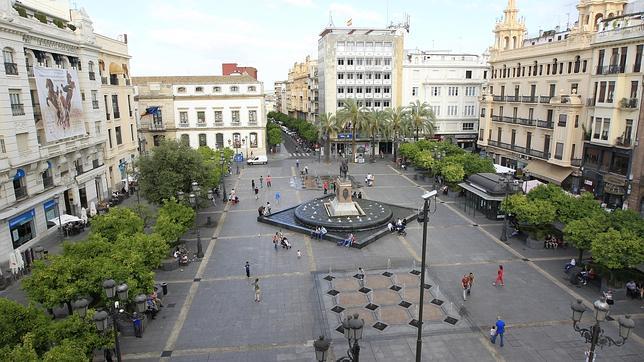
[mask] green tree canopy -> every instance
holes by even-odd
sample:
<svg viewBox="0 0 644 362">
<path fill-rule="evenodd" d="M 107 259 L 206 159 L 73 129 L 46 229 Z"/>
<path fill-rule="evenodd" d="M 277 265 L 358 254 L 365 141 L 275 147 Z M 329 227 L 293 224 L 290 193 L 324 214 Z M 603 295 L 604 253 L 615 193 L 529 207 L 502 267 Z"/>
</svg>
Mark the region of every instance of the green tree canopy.
<svg viewBox="0 0 644 362">
<path fill-rule="evenodd" d="M 644 243 L 642 243 L 642 239 L 633 232 L 627 230 L 619 231 L 611 227 L 606 232 L 598 234 L 592 244 L 591 248 L 593 259 L 601 265 L 610 270 L 634 267 L 644 261 Z"/>
<path fill-rule="evenodd" d="M 268 132 L 268 142 L 270 146 L 275 146 L 282 143 L 283 142 L 282 137 L 282 131 L 278 128 L 271 128 Z"/>
<path fill-rule="evenodd" d="M 154 148 L 149 154 L 141 156 L 137 164 L 139 171 L 139 183 L 141 192 L 151 203 L 161 204 L 163 200 L 175 196 L 178 191 L 190 192 L 192 182 L 197 181 L 205 190 L 215 186 L 213 177 L 215 165 L 211 162 L 206 162 L 200 153 L 188 145 L 175 141 L 163 141 L 159 146 Z"/>
<path fill-rule="evenodd" d="M 597 235 L 605 231 L 608 227 L 607 223 L 608 219 L 604 213 L 596 213 L 590 216 L 584 217 L 576 220 L 572 220 L 567 223 L 564 229 L 564 239 L 579 250 L 579 261 L 583 260 L 583 252 L 586 250 L 590 250 L 591 246 Z"/>
<path fill-rule="evenodd" d="M 462 164 L 448 163 L 441 166 L 440 172 L 444 179 L 447 184 L 454 188 L 459 181 L 460 183 L 463 179 L 465 174 Z"/>
<path fill-rule="evenodd" d="M 410 125 L 415 131 L 415 139 L 417 142 L 421 133 L 428 137 L 432 137 L 435 130 L 435 123 L 436 119 L 434 113 L 427 102 L 421 102 L 418 100 L 409 104 L 409 119 Z"/>
<path fill-rule="evenodd" d="M 173 197 L 163 202 L 163 206 L 159 210 L 157 220 L 154 228 L 154 232 L 161 236 L 162 239 L 169 244 L 175 244 L 180 237 L 192 226 L 195 220 L 195 211 L 189 206 L 184 203 L 179 202 Z"/>
<path fill-rule="evenodd" d="M 351 127 L 353 136 L 352 139 L 352 154 L 355 160 L 356 150 L 356 140 L 358 133 L 366 129 L 369 118 L 368 113 L 365 108 L 360 106 L 355 99 L 348 99 L 343 102 L 343 107 L 336 112 L 336 116 L 341 127 L 342 128 Z"/>
<path fill-rule="evenodd" d="M 135 233 L 143 231 L 144 223 L 140 216 L 135 213 L 132 209 L 121 207 L 115 207 L 110 209 L 110 212 L 102 215 L 99 215 L 92 219 L 91 234 L 98 234 L 110 241 L 114 241 L 121 235 L 131 235 Z"/>
</svg>

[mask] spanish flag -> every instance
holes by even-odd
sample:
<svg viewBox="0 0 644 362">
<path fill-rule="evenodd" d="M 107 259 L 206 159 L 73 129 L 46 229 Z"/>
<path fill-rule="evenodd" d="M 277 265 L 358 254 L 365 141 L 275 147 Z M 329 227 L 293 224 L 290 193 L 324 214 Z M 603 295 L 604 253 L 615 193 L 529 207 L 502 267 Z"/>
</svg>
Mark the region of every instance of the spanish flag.
<svg viewBox="0 0 644 362">
<path fill-rule="evenodd" d="M 350 18 L 346 21 L 346 25 L 348 26 L 352 26 L 352 18 Z"/>
</svg>

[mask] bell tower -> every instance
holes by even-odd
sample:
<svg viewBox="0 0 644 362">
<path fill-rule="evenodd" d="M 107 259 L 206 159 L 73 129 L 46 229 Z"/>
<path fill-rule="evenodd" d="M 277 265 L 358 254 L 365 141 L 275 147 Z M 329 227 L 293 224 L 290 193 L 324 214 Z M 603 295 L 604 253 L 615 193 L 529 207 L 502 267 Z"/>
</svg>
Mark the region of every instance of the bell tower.
<svg viewBox="0 0 644 362">
<path fill-rule="evenodd" d="M 495 37 L 495 43 L 493 49 L 499 51 L 514 49 L 522 47 L 524 36 L 526 29 L 524 19 L 518 17 L 518 9 L 516 6 L 516 0 L 508 0 L 508 4 L 504 12 L 504 16 L 502 20 L 497 22 L 494 29 Z"/>
<path fill-rule="evenodd" d="M 606 19 L 622 15 L 624 10 L 624 6 L 629 2 L 626 0 L 580 0 L 577 6 L 579 14 L 579 27 L 582 32 L 593 32 L 598 30 L 598 24 L 601 19 Z"/>
</svg>

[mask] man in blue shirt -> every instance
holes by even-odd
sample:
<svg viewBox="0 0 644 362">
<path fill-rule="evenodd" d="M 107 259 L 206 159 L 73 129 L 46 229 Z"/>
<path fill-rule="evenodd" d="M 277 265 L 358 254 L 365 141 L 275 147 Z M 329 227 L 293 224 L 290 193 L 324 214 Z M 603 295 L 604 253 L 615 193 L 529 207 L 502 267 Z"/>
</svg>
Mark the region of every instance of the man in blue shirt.
<svg viewBox="0 0 644 362">
<path fill-rule="evenodd" d="M 491 340 L 492 343 L 495 344 L 496 338 L 498 335 L 500 338 L 500 347 L 503 347 L 503 337 L 505 330 L 505 323 L 501 318 L 500 316 L 497 317 L 496 328 L 496 335 L 493 336 Z"/>
</svg>

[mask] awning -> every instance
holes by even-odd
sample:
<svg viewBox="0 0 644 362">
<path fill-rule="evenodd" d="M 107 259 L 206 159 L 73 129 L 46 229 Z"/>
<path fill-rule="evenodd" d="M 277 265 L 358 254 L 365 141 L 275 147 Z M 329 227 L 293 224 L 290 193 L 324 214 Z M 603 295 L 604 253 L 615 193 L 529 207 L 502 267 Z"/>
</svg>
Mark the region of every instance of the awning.
<svg viewBox="0 0 644 362">
<path fill-rule="evenodd" d="M 73 222 L 82 221 L 81 219 L 75 216 L 66 214 L 62 214 L 60 217 L 60 221 L 62 225 L 66 225 L 68 223 Z M 59 218 L 57 217 L 49 220 L 49 221 L 57 226 L 59 225 Z"/>
<path fill-rule="evenodd" d="M 109 73 L 112 74 L 122 74 L 125 72 L 120 64 L 113 63 L 110 63 L 109 68 Z"/>
<path fill-rule="evenodd" d="M 523 192 L 527 194 L 531 190 L 536 187 L 543 184 L 543 183 L 537 180 L 527 180 L 529 181 L 524 181 L 522 187 Z"/>
<path fill-rule="evenodd" d="M 503 166 L 498 164 L 494 164 L 495 172 L 498 173 L 510 173 L 514 174 L 515 172 L 515 170 L 511 168 Z"/>
<path fill-rule="evenodd" d="M 457 184 L 461 187 L 467 191 L 468 191 L 486 200 L 491 201 L 502 201 L 504 198 L 504 196 L 494 196 L 490 195 L 479 189 L 465 182 L 464 182 Z"/>
<path fill-rule="evenodd" d="M 535 177 L 547 180 L 556 184 L 559 185 L 571 174 L 573 170 L 568 168 L 565 168 L 548 163 L 544 161 L 534 160 L 528 162 L 528 166 L 524 170 L 524 172 L 530 174 Z"/>
</svg>

